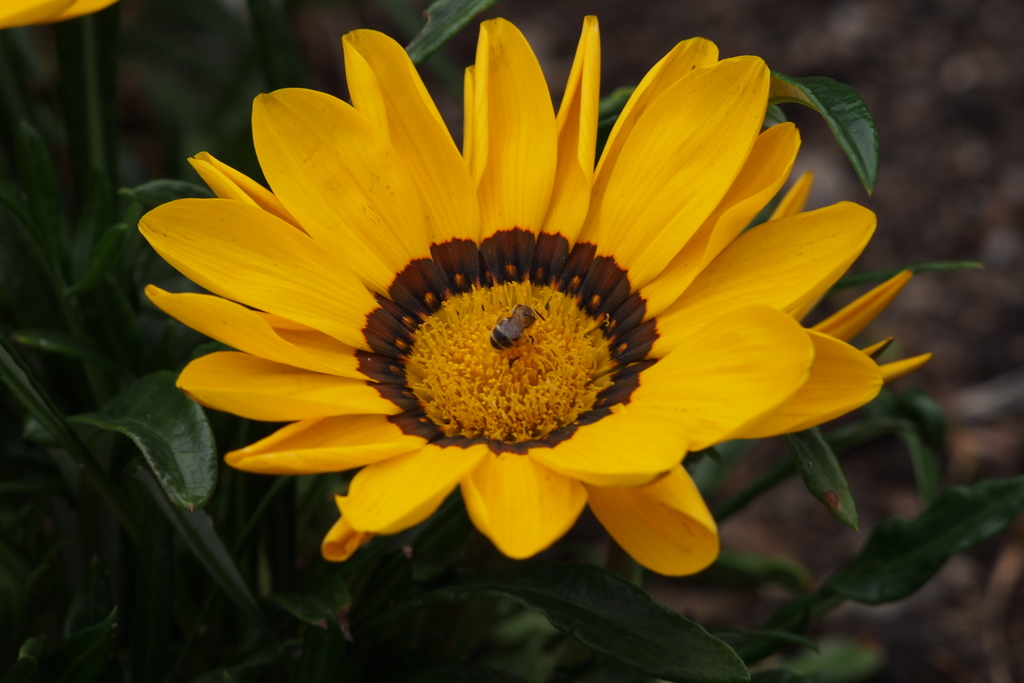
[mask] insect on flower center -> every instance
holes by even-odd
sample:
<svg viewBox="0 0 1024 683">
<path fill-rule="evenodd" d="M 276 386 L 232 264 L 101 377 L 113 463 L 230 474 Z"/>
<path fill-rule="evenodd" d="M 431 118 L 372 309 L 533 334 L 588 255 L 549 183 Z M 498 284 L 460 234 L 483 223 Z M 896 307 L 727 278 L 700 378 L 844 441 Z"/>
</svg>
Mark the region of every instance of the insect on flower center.
<svg viewBox="0 0 1024 683">
<path fill-rule="evenodd" d="M 570 424 L 593 407 L 599 392 L 611 384 L 611 372 L 615 367 L 599 322 L 578 307 L 574 298 L 551 288 L 523 282 L 480 288 L 450 298 L 418 327 L 415 342 L 405 368 L 408 385 L 424 408 L 426 414 L 448 436 L 480 437 L 505 442 L 521 442 L 542 438 L 555 429 Z"/>
</svg>

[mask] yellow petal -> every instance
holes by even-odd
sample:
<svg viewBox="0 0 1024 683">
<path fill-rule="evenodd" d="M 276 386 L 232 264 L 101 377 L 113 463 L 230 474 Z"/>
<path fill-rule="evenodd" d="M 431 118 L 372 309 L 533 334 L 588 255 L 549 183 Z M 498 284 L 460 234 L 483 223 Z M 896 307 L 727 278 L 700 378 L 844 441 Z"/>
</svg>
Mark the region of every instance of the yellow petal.
<svg viewBox="0 0 1024 683">
<path fill-rule="evenodd" d="M 0 8 L 0 29 L 56 21 L 61 12 L 77 4 L 74 0 L 6 0 Z"/>
<path fill-rule="evenodd" d="M 292 344 L 253 310 L 219 297 L 192 293 L 172 294 L 150 284 L 145 290 L 147 297 L 161 310 L 190 328 L 236 349 L 265 359 L 313 371 L 359 379 L 369 379 L 357 369 L 356 349 L 316 332 L 306 333 L 307 337 L 323 337 L 327 342 L 314 356 L 298 345 Z"/>
<path fill-rule="evenodd" d="M 237 469 L 261 474 L 294 475 L 345 471 L 421 449 L 427 441 L 423 438 L 407 435 L 383 415 L 346 415 L 305 420 L 287 425 L 271 435 L 244 448 L 229 452 L 225 457 L 225 463 Z"/>
<path fill-rule="evenodd" d="M 794 215 L 803 211 L 807 201 L 808 196 L 813 184 L 814 176 L 813 172 L 807 171 L 802 174 L 784 196 L 771 215 L 769 220 L 774 220 Z"/>
<path fill-rule="evenodd" d="M 223 199 L 233 199 L 250 203 L 302 229 L 296 220 L 285 208 L 272 192 L 244 174 L 218 160 L 205 151 L 187 160 L 215 194 Z"/>
<path fill-rule="evenodd" d="M 468 512 L 476 527 L 489 538 L 502 553 L 514 559 L 526 559 L 549 547 L 571 528 L 586 503 L 586 491 L 578 481 L 562 476 L 535 462 L 530 457 L 509 453 L 497 455 L 489 453 L 461 483 L 461 488 Z"/>
<path fill-rule="evenodd" d="M 395 277 L 411 260 L 429 257 L 429 237 L 418 192 L 402 160 L 384 132 L 348 104 L 325 93 L 295 88 L 258 96 L 253 107 L 253 137 L 259 161 L 274 193 L 320 246 L 345 262 L 369 288 L 385 294 Z"/>
<path fill-rule="evenodd" d="M 555 118 L 550 96 L 541 68 L 530 46 L 517 28 L 503 19 L 491 19 L 481 24 L 473 75 L 473 102 L 469 130 L 473 138 L 467 147 L 472 154 L 467 161 L 476 181 L 481 213 L 481 237 L 485 238 L 498 231 L 517 227 L 538 234 L 547 211 L 556 169 L 557 151 Z"/>
<path fill-rule="evenodd" d="M 479 444 L 463 448 L 459 446 L 442 447 L 435 444 L 429 444 L 420 451 L 400 456 L 368 466 L 355 475 L 350 485 L 348 495 L 339 502 L 342 513 L 355 529 L 382 534 L 393 534 L 417 524 L 429 516 L 488 452 L 487 445 Z"/>
<path fill-rule="evenodd" d="M 890 304 L 912 277 L 912 271 L 905 270 L 866 293 L 825 320 L 815 325 L 812 329 L 844 341 L 852 338 L 869 324 Z"/>
<path fill-rule="evenodd" d="M 372 296 L 345 266 L 327 257 L 310 238 L 286 223 L 257 208 L 242 202 L 220 199 L 183 199 L 162 205 L 144 215 L 139 224 L 140 231 L 161 256 L 188 278 L 211 292 L 253 307 L 314 327 L 351 346 L 368 349 L 362 330 L 368 314 L 379 306 Z"/>
<path fill-rule="evenodd" d="M 748 426 L 793 397 L 807 380 L 814 356 L 814 349 L 805 330 L 789 316 L 765 306 L 755 306 L 733 312 L 707 324 L 680 331 L 672 340 L 672 352 L 641 375 L 640 387 L 634 393 L 631 401 L 664 404 L 672 402 L 681 408 L 679 419 L 685 428 L 691 450 L 699 450 L 746 432 Z"/>
<path fill-rule="evenodd" d="M 809 379 L 798 391 L 773 414 L 742 432 L 741 438 L 761 438 L 807 429 L 847 413 L 867 403 L 877 395 L 883 383 L 878 367 L 867 355 L 846 343 L 820 333 L 807 331 L 815 350 L 814 360 Z"/>
<path fill-rule="evenodd" d="M 770 128 L 759 135 L 741 171 L 719 205 L 663 271 L 640 292 L 647 302 L 645 317 L 654 317 L 674 302 L 706 265 L 737 237 L 784 183 L 790 172 L 800 145 L 800 136 L 794 124 L 784 123 Z"/>
<path fill-rule="evenodd" d="M 600 78 L 600 41 L 597 17 L 589 16 L 584 19 L 584 25 L 556 121 L 558 137 L 558 159 L 553 193 L 542 231 L 553 234 L 560 233 L 569 240 L 570 247 L 574 243 L 588 210 L 595 159 Z"/>
<path fill-rule="evenodd" d="M 642 287 L 662 271 L 718 205 L 735 180 L 760 131 L 767 100 L 769 73 L 763 61 L 755 57 L 739 57 L 696 69 L 668 88 L 652 103 L 626 139 L 610 177 L 597 214 L 597 254 L 615 257 L 618 264 L 628 270 L 631 286 Z"/>
<path fill-rule="evenodd" d="M 657 317 L 657 329 L 661 337 L 654 343 L 652 354 L 660 356 L 675 330 L 754 304 L 764 304 L 791 314 L 807 303 L 816 301 L 845 271 L 865 247 L 875 227 L 875 215 L 857 204 L 843 202 L 833 206 L 762 224 L 741 235 L 704 269 L 678 300 Z"/>
<path fill-rule="evenodd" d="M 118 0 L 77 0 L 72 5 L 64 9 L 48 21 L 61 21 L 78 17 L 97 12 L 115 3 Z"/>
<path fill-rule="evenodd" d="M 475 187 L 468 170 L 444 122 L 405 50 L 391 38 L 376 31 L 356 30 L 343 37 L 347 83 L 354 107 L 384 131 L 404 162 L 418 190 L 432 242 L 439 243 L 456 238 L 479 240 L 479 211 Z"/>
<path fill-rule="evenodd" d="M 678 576 L 693 574 L 709 566 L 719 554 L 719 541 L 715 522 L 694 483 L 682 466 L 677 466 L 665 476 L 646 486 L 631 488 L 607 488 L 588 486 L 589 504 L 595 515 L 619 545 L 640 564 L 663 575 Z"/>
<path fill-rule="evenodd" d="M 552 446 L 529 448 L 529 456 L 562 475 L 600 486 L 633 486 L 646 483 L 682 460 L 687 448 L 687 436 L 678 411 L 672 406 L 664 406 L 632 399 L 628 405 L 615 405 L 610 413 L 591 423 L 580 424 L 574 428 L 564 428 L 569 434 L 564 440 Z"/>
<path fill-rule="evenodd" d="M 340 517 L 328 532 L 321 545 L 321 552 L 324 559 L 334 562 L 342 562 L 350 558 L 358 548 L 373 538 L 373 534 L 358 532 L 354 530 L 344 517 Z M 336 499 L 341 497 L 336 495 Z"/>
<path fill-rule="evenodd" d="M 881 365 L 880 368 L 884 382 L 887 383 L 897 380 L 917 370 L 929 361 L 932 357 L 933 353 L 927 353 L 921 355 Z"/>
<path fill-rule="evenodd" d="M 288 421 L 335 415 L 368 414 L 398 414 L 402 409 L 382 397 L 369 382 L 328 375 L 318 374 L 237 352 L 218 352 L 198 358 L 189 363 L 179 376 L 177 386 L 200 404 L 251 419 L 269 421 Z"/>
</svg>

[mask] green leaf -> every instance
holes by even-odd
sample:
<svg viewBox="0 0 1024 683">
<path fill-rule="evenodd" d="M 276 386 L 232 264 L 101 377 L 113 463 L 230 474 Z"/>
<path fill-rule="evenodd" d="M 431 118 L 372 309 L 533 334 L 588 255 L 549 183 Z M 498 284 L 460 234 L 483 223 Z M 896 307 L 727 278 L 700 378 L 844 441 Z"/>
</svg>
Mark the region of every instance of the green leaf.
<svg viewBox="0 0 1024 683">
<path fill-rule="evenodd" d="M 819 653 L 802 653 L 785 664 L 786 667 L 799 676 L 807 677 L 820 683 L 857 683 L 870 679 L 882 671 L 885 663 L 884 654 L 878 648 L 863 645 L 849 638 L 834 638 L 822 642 Z"/>
<path fill-rule="evenodd" d="M 85 362 L 106 370 L 116 370 L 116 365 L 97 350 L 93 344 L 69 333 L 57 330 L 43 330 L 29 329 L 16 331 L 11 334 L 11 339 L 19 344 L 45 352 L 54 353 Z"/>
<path fill-rule="evenodd" d="M 280 88 L 305 86 L 307 81 L 301 59 L 294 39 L 289 30 L 289 23 L 284 11 L 284 3 L 278 3 L 267 0 L 247 0 L 256 46 L 256 51 L 268 90 L 275 90 Z"/>
<path fill-rule="evenodd" d="M 77 589 L 66 614 L 64 626 L 64 636 L 70 636 L 103 621 L 106 616 L 113 610 L 114 606 L 109 577 L 106 570 L 98 560 L 94 559 L 85 575 L 81 584 Z"/>
<path fill-rule="evenodd" d="M 84 629 L 65 639 L 58 648 L 41 662 L 41 680 L 51 683 L 90 683 L 96 680 L 107 665 L 114 651 L 117 609 L 115 608 L 99 623 Z"/>
<path fill-rule="evenodd" d="M 799 645 L 818 652 L 818 645 L 811 639 L 787 631 L 765 630 L 753 630 L 729 628 L 730 629 L 717 629 L 712 633 L 737 650 L 746 647 L 750 647 L 767 643 L 780 646 L 791 645 Z"/>
<path fill-rule="evenodd" d="M 448 584 L 408 600 L 382 619 L 387 621 L 432 603 L 503 598 L 543 614 L 554 627 L 585 645 L 645 674 L 666 680 L 705 683 L 749 680 L 746 666 L 727 645 L 700 626 L 667 609 L 638 587 L 618 576 L 598 567 L 531 560 L 508 569 L 475 572 L 457 576 Z"/>
<path fill-rule="evenodd" d="M 923 390 L 916 388 L 906 390 L 898 396 L 895 403 L 895 413 L 911 420 L 924 438 L 933 443 L 942 443 L 946 440 L 948 429 L 948 424 L 944 408 L 936 399 Z"/>
<path fill-rule="evenodd" d="M 932 449 L 926 445 L 917 430 L 902 430 L 899 435 L 910 453 L 911 460 L 920 497 L 926 503 L 932 502 L 937 495 L 940 484 L 940 473 L 938 461 Z"/>
<path fill-rule="evenodd" d="M 0 683 L 29 683 L 36 680 L 36 674 L 38 670 L 38 659 L 43 650 L 45 637 L 30 637 L 20 646 L 18 658 L 8 671 Z"/>
<path fill-rule="evenodd" d="M 786 557 L 750 554 L 727 550 L 722 550 L 714 563 L 700 575 L 700 579 L 714 582 L 737 583 L 745 585 L 759 585 L 767 583 L 776 583 L 795 592 L 804 592 L 810 589 L 812 579 L 807 569 L 797 561 Z"/>
<path fill-rule="evenodd" d="M 195 557 L 232 602 L 238 606 L 243 614 L 269 634 L 273 632 L 271 623 L 240 572 L 234 559 L 216 530 L 212 519 L 205 511 L 199 510 L 191 512 L 172 505 L 151 474 L 140 469 L 135 475 L 149 490 L 151 496 Z"/>
<path fill-rule="evenodd" d="M 172 620 L 172 602 L 175 593 L 167 588 L 174 585 L 173 575 L 174 563 L 172 548 L 171 530 L 161 511 L 154 506 L 146 506 L 143 523 L 143 535 L 139 546 L 135 585 L 135 601 L 131 641 L 133 682 L 138 683 L 160 683 L 166 679 Z"/>
<path fill-rule="evenodd" d="M 951 488 L 940 494 L 919 517 L 913 520 L 890 519 L 879 525 L 858 557 L 826 582 L 825 588 L 850 599 L 869 604 L 878 604 L 900 599 L 916 591 L 951 557 L 1001 532 L 1024 506 L 1024 477 L 985 480 L 969 486 Z"/>
<path fill-rule="evenodd" d="M 328 574 L 312 584 L 303 593 L 285 593 L 268 596 L 268 599 L 280 606 L 298 619 L 308 624 L 322 627 L 325 623 L 334 622 L 342 610 L 351 605 L 351 597 L 346 583 L 343 578 L 336 574 Z"/>
<path fill-rule="evenodd" d="M 753 675 L 751 679 L 751 683 L 820 683 L 815 679 L 807 678 L 786 670 L 773 669 L 774 670 L 763 671 Z"/>
<path fill-rule="evenodd" d="M 778 105 L 772 104 L 767 107 L 763 125 L 765 128 L 785 122 L 788 120 L 783 111 Z"/>
<path fill-rule="evenodd" d="M 67 297 L 90 292 L 110 273 L 113 266 L 120 256 L 128 229 L 127 224 L 120 223 L 112 226 L 105 231 L 96 248 L 85 274 L 80 281 L 68 288 L 63 294 Z"/>
<path fill-rule="evenodd" d="M 36 475 L 30 474 L 14 479 L 0 481 L 0 494 L 39 493 L 48 493 L 67 494 L 68 490 L 67 485 L 59 477 L 47 475 Z"/>
<path fill-rule="evenodd" d="M 101 414 L 86 414 L 75 416 L 72 420 L 126 435 L 137 445 L 167 494 L 177 507 L 192 510 L 203 507 L 213 494 L 217 482 L 218 460 L 213 434 L 202 408 L 185 396 L 175 385 L 176 376 L 171 371 L 161 371 L 142 378 L 117 395 L 103 407 Z"/>
<path fill-rule="evenodd" d="M 416 64 L 420 64 L 437 51 L 468 24 L 474 16 L 496 4 L 497 0 L 435 0 L 425 11 L 426 23 L 420 32 L 406 48 L 410 58 Z"/>
<path fill-rule="evenodd" d="M 602 153 L 610 133 L 622 111 L 635 89 L 632 85 L 618 88 L 602 99 L 599 104 L 597 140 L 596 150 L 598 159 Z"/>
<path fill-rule="evenodd" d="M 972 261 L 937 261 L 913 264 L 898 268 L 883 269 L 845 275 L 836 282 L 829 291 L 834 292 L 856 286 L 886 281 L 904 270 L 909 270 L 913 273 L 932 272 L 948 272 L 973 269 L 980 269 L 984 267 L 980 262 Z"/>
<path fill-rule="evenodd" d="M 864 186 L 869 193 L 873 191 L 877 177 L 878 165 L 878 134 L 872 117 L 864 100 L 849 86 L 826 77 L 791 78 L 772 70 L 769 98 L 769 104 L 796 102 L 816 110 L 826 121 Z"/>
<path fill-rule="evenodd" d="M 819 429 L 815 427 L 809 430 L 787 435 L 786 439 L 795 465 L 809 491 L 825 505 L 832 515 L 851 528 L 858 529 L 858 516 L 848 484 L 833 450 L 823 437 Z"/>
<path fill-rule="evenodd" d="M 161 179 L 151 181 L 132 188 L 122 188 L 119 193 L 130 201 L 136 202 L 146 211 L 173 200 L 184 198 L 210 198 L 215 196 L 207 187 L 186 181 L 171 179 Z"/>
<path fill-rule="evenodd" d="M 328 620 L 323 628 L 312 626 L 308 627 L 304 637 L 298 675 L 295 680 L 305 683 L 330 683 L 337 680 L 345 649 L 345 642 L 338 623 L 333 620 Z"/>
<path fill-rule="evenodd" d="M 27 197 L 32 229 L 39 244 L 47 255 L 51 263 L 61 263 L 64 251 L 60 233 L 61 223 L 60 208 L 63 204 L 60 196 L 56 175 L 47 146 L 35 128 L 23 120 L 19 126 L 16 138 L 16 154 L 18 170 Z"/>
</svg>

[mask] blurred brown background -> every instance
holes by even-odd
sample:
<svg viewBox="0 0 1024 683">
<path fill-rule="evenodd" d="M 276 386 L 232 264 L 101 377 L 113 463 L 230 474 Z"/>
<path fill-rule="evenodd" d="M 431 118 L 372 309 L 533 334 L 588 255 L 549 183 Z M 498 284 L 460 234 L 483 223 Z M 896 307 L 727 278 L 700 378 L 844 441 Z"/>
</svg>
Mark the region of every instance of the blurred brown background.
<svg viewBox="0 0 1024 683">
<path fill-rule="evenodd" d="M 811 208 L 850 198 L 878 213 L 878 232 L 854 271 L 936 260 L 981 260 L 986 270 L 918 275 L 874 327 L 873 339 L 895 334 L 900 356 L 932 351 L 936 356 L 924 370 L 895 387 L 923 386 L 945 405 L 952 421 L 949 448 L 941 454 L 946 485 L 1024 472 L 1024 39 L 1024 3 L 1019 0 L 848 0 L 841 2 L 769 0 L 667 1 L 505 0 L 482 16 L 505 16 L 521 28 L 538 54 L 558 101 L 585 13 L 600 18 L 603 49 L 603 93 L 638 82 L 648 68 L 678 41 L 699 34 L 718 43 L 722 55 L 757 54 L 775 69 L 792 76 L 823 75 L 851 84 L 867 101 L 880 131 L 882 160 L 876 193 L 868 198 L 823 121 L 812 112 L 790 104 L 785 112 L 800 125 L 804 143 L 796 168 L 817 173 Z M 931 583 L 905 602 L 882 607 L 845 606 L 824 621 L 813 634 L 848 633 L 886 658 L 886 669 L 871 680 L 971 683 L 1024 681 L 1024 533 L 1019 523 L 1010 533 L 948 563 Z M 123 2 L 128 35 L 122 101 L 126 139 L 136 161 L 125 173 L 190 177 L 183 158 L 204 148 L 255 173 L 247 135 L 247 110 L 227 105 L 260 88 L 258 83 L 242 80 L 223 90 L 237 56 L 223 35 L 190 34 L 188 43 L 176 46 L 182 64 L 156 63 L 147 49 L 161 38 L 143 30 L 158 21 L 167 7 L 154 0 L 134 8 Z M 795 480 L 779 488 L 723 526 L 725 547 L 799 558 L 818 580 L 854 555 L 875 523 L 891 515 L 912 516 L 921 510 L 909 462 L 899 442 L 884 440 L 855 452 L 845 462 L 865 533 L 842 528 Z M 406 42 L 413 35 L 424 1 L 331 2 L 294 2 L 291 24 L 313 87 L 344 96 L 340 35 L 360 25 L 381 29 Z M 772 590 L 721 592 L 666 580 L 650 586 L 666 604 L 709 625 L 756 626 L 786 595 Z M 461 129 L 461 102 L 453 90 L 473 55 L 476 21 L 425 68 L 428 83 L 458 140 Z M 746 462 L 730 492 L 785 455 L 782 444 L 767 444 Z M 168 75 L 183 64 L 193 72 L 187 77 Z M 226 73 L 215 89 L 209 69 Z"/>
</svg>

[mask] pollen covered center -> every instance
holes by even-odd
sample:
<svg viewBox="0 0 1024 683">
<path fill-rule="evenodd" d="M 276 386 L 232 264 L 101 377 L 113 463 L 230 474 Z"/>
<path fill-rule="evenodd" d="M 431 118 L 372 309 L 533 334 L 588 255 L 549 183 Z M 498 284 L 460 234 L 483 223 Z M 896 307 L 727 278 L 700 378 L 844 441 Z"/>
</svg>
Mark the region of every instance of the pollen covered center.
<svg viewBox="0 0 1024 683">
<path fill-rule="evenodd" d="M 430 418 L 448 436 L 462 436 L 508 442 L 521 442 L 542 438 L 554 430 L 571 423 L 594 406 L 598 393 L 611 384 L 611 372 L 615 367 L 598 321 L 579 308 L 574 298 L 548 287 L 522 282 L 479 288 L 451 297 L 419 326 L 411 353 L 405 367 L 407 383 Z M 529 307 L 536 315 L 534 321 L 509 321 L 501 325 L 495 344 L 491 334 L 499 323 L 513 319 L 517 304 Z"/>
</svg>

